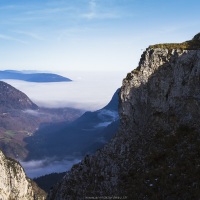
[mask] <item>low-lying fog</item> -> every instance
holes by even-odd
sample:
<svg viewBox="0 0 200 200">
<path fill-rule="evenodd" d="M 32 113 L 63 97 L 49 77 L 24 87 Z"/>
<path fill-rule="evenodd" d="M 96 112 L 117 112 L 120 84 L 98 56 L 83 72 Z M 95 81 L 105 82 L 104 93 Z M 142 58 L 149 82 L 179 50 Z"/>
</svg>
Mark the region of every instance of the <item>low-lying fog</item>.
<svg viewBox="0 0 200 200">
<path fill-rule="evenodd" d="M 125 72 L 75 72 L 63 72 L 59 74 L 69 78 L 73 80 L 72 82 L 45 83 L 34 83 L 22 81 L 10 80 L 3 80 L 10 84 L 26 94 L 27 94 L 30 99 L 39 106 L 46 107 L 71 107 L 90 111 L 99 109 L 106 105 L 110 101 L 112 96 L 117 89 L 122 86 L 122 81 L 126 74 Z"/>
<path fill-rule="evenodd" d="M 58 73 L 73 80 L 72 82 L 46 83 L 34 83 L 21 81 L 11 80 L 3 80 L 28 95 L 31 100 L 39 106 L 48 107 L 71 107 L 90 111 L 99 109 L 105 106 L 111 99 L 115 91 L 122 85 L 122 81 L 126 74 L 125 72 L 68 72 L 64 73 Z M 56 159 L 37 160 L 26 162 L 21 162 L 21 163 L 29 177 L 32 178 L 40 176 L 54 172 L 62 172 L 70 169 L 72 165 L 80 161 L 80 159 L 75 157 L 72 159 L 67 158 L 61 161 L 56 161 Z"/>
<path fill-rule="evenodd" d="M 20 162 L 24 169 L 26 173 L 29 178 L 34 178 L 42 176 L 48 174 L 56 172 L 64 172 L 70 170 L 73 165 L 81 161 L 77 158 L 66 158 L 62 160 L 57 160 L 54 158 L 47 158 L 49 159 L 39 160 L 34 160 L 25 162 L 21 161 Z"/>
</svg>

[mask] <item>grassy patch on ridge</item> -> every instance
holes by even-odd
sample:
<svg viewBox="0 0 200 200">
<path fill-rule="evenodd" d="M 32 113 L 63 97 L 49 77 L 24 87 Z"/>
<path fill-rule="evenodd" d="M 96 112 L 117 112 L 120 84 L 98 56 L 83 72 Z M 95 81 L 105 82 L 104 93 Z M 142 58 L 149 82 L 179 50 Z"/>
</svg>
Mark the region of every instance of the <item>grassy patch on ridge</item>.
<svg viewBox="0 0 200 200">
<path fill-rule="evenodd" d="M 188 40 L 190 41 L 186 41 L 182 43 L 169 43 L 159 44 L 151 45 L 148 47 L 154 49 L 159 48 L 171 50 L 175 49 L 188 50 L 195 50 L 200 49 L 200 40 Z"/>
</svg>

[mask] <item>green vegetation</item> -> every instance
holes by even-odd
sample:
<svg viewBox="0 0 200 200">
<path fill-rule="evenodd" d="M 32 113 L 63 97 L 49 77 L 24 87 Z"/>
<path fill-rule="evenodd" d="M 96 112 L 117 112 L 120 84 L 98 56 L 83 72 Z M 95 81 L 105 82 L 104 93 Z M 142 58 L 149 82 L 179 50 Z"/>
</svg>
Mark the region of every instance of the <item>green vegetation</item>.
<svg viewBox="0 0 200 200">
<path fill-rule="evenodd" d="M 3 137 L 0 138 L 0 139 L 2 142 L 3 140 L 6 145 L 7 145 L 7 142 L 8 144 L 11 140 L 11 138 Z"/>
<path fill-rule="evenodd" d="M 131 73 L 128 73 L 126 77 L 127 80 L 131 80 L 133 77 Z"/>
<path fill-rule="evenodd" d="M 6 132 L 5 130 L 5 134 L 6 134 L 13 137 L 16 133 L 15 132 L 11 130 L 7 130 Z"/>
<path fill-rule="evenodd" d="M 200 49 L 200 40 L 191 40 L 181 43 L 170 43 L 160 44 L 150 45 L 149 47 L 153 49 L 157 48 L 161 48 L 170 50 L 174 49 L 187 50 L 195 50 Z"/>
<path fill-rule="evenodd" d="M 138 68 L 140 67 L 138 67 L 131 72 L 134 74 L 138 74 L 140 69 Z"/>
<path fill-rule="evenodd" d="M 140 69 L 138 66 L 137 68 L 133 70 L 129 73 L 127 74 L 126 78 L 127 80 L 131 80 L 133 77 L 133 76 L 138 74 Z"/>
<path fill-rule="evenodd" d="M 5 157 L 7 158 L 7 162 L 8 170 L 9 168 L 13 170 L 14 176 L 16 176 L 17 178 L 17 176 L 20 171 L 19 170 L 20 168 L 19 167 L 21 166 L 18 161 L 15 160 L 9 157 Z"/>
<path fill-rule="evenodd" d="M 181 43 L 168 43 L 160 44 L 150 45 L 149 48 L 154 49 L 159 48 L 164 49 L 168 49 L 170 51 L 174 50 L 172 49 L 188 50 L 197 50 L 199 49 L 200 51 L 200 40 L 194 39 L 192 40 L 191 40 Z M 138 74 L 140 69 L 138 66 L 137 68 L 132 71 L 131 72 L 127 74 L 126 79 L 127 80 L 132 80 L 133 76 Z"/>
</svg>

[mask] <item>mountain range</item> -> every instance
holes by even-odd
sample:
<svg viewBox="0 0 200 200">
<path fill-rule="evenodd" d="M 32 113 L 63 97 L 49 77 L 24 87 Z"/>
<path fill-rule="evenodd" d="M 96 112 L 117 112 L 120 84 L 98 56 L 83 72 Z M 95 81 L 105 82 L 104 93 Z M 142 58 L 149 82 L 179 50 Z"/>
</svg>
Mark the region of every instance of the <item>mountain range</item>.
<svg viewBox="0 0 200 200">
<path fill-rule="evenodd" d="M 94 112 L 86 112 L 81 116 L 83 111 L 71 108 L 59 108 L 55 109 L 51 108 L 43 108 L 38 106 L 30 100 L 28 96 L 23 93 L 12 86 L 0 80 L 0 126 L 1 124 L 0 133 L 0 147 L 7 156 L 17 159 L 24 160 L 40 159 L 56 157 L 62 159 L 67 156 L 72 156 L 81 157 L 87 154 L 94 153 L 96 149 L 100 148 L 111 139 L 117 129 L 119 124 L 118 107 L 118 94 L 119 90 L 117 90 L 112 99 L 104 108 Z"/>
<path fill-rule="evenodd" d="M 29 153 L 27 160 L 38 159 L 43 159 L 47 157 L 56 157 L 63 158 L 67 156 L 79 156 L 81 157 L 87 154 L 94 153 L 96 149 L 100 148 L 109 141 L 117 130 L 119 125 L 118 106 L 118 98 L 119 88 L 113 96 L 111 100 L 108 105 L 101 109 L 93 112 L 86 112 L 80 117 L 74 121 L 70 123 L 63 122 L 61 123 L 54 123 L 41 127 L 31 137 L 27 137 L 25 140 L 27 144 L 26 148 L 28 149 Z"/>
<path fill-rule="evenodd" d="M 4 82 L 0 81 L 0 139 L 1 137 L 0 143 L 0 147 L 6 155 L 16 159 L 24 159 L 27 157 L 28 151 L 26 148 L 26 144 L 24 140 L 26 137 L 30 137 L 34 132 L 42 126 L 46 124 L 63 122 L 68 123 L 79 117 L 83 112 L 83 111 L 71 108 L 60 108 L 56 109 L 44 108 L 39 107 L 30 100 L 27 95 L 26 95 L 12 86 Z"/>
<path fill-rule="evenodd" d="M 3 70 L 5 71 L 0 71 L 0 79 L 8 79 L 21 80 L 29 82 L 67 82 L 72 81 L 71 79 L 61 76 L 57 74 L 49 73 L 36 73 L 23 71 L 11 70 Z"/>
<path fill-rule="evenodd" d="M 7 156 L 20 160 L 44 159 L 45 157 L 61 159 L 67 156 L 73 156 L 82 158 L 84 155 L 94 153 L 97 148 L 100 148 L 111 139 L 114 133 L 116 132 L 119 125 L 118 106 L 118 97 L 119 89 L 116 91 L 108 105 L 101 109 L 94 112 L 87 112 L 80 116 L 84 112 L 71 108 L 60 108 L 58 109 L 42 108 L 33 103 L 28 96 L 7 83 L 0 81 L 0 122 L 1 126 L 0 131 L 0 147 Z M 51 185 L 56 183 L 63 175 L 55 173 L 36 179 L 37 182 L 47 191 L 49 190 Z M 33 187 L 37 189 L 34 182 L 32 182 Z M 44 184 L 47 180 L 49 184 Z M 45 194 L 40 192 L 40 196 Z"/>
</svg>

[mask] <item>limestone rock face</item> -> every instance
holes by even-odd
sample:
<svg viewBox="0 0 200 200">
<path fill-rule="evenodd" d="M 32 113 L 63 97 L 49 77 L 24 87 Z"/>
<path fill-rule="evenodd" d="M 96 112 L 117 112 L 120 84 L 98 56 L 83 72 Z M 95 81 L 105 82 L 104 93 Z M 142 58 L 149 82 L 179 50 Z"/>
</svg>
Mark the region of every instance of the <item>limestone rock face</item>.
<svg viewBox="0 0 200 200">
<path fill-rule="evenodd" d="M 164 130 L 168 131 L 172 130 L 181 124 L 187 124 L 199 128 L 198 118 L 200 109 L 199 107 L 200 95 L 199 86 L 200 82 L 200 50 L 175 50 L 169 51 L 166 49 L 148 49 L 142 56 L 138 70 L 131 72 L 125 80 L 124 78 L 120 96 L 121 102 L 120 111 L 121 121 L 123 129 L 138 129 L 142 131 L 153 123 L 152 132 L 161 127 Z"/>
<path fill-rule="evenodd" d="M 200 185 L 199 169 L 200 163 L 199 155 L 200 151 L 200 125 L 199 121 L 200 113 L 200 50 L 190 50 L 151 48 L 147 48 L 142 55 L 138 67 L 127 75 L 123 82 L 120 94 L 119 111 L 121 124 L 120 129 L 112 141 L 101 150 L 97 151 L 95 155 L 87 156 L 81 163 L 74 166 L 70 172 L 67 172 L 62 181 L 53 188 L 48 197 L 49 200 L 97 198 L 104 197 L 108 198 L 135 199 L 200 199 L 198 188 Z"/>
<path fill-rule="evenodd" d="M 12 159 L 6 158 L 4 154 L 0 150 L 0 199 L 3 200 L 43 200 L 45 199 L 45 195 L 37 194 L 33 189 L 33 187 L 31 182 L 32 181 L 27 178 L 23 169 L 19 163 Z"/>
</svg>

